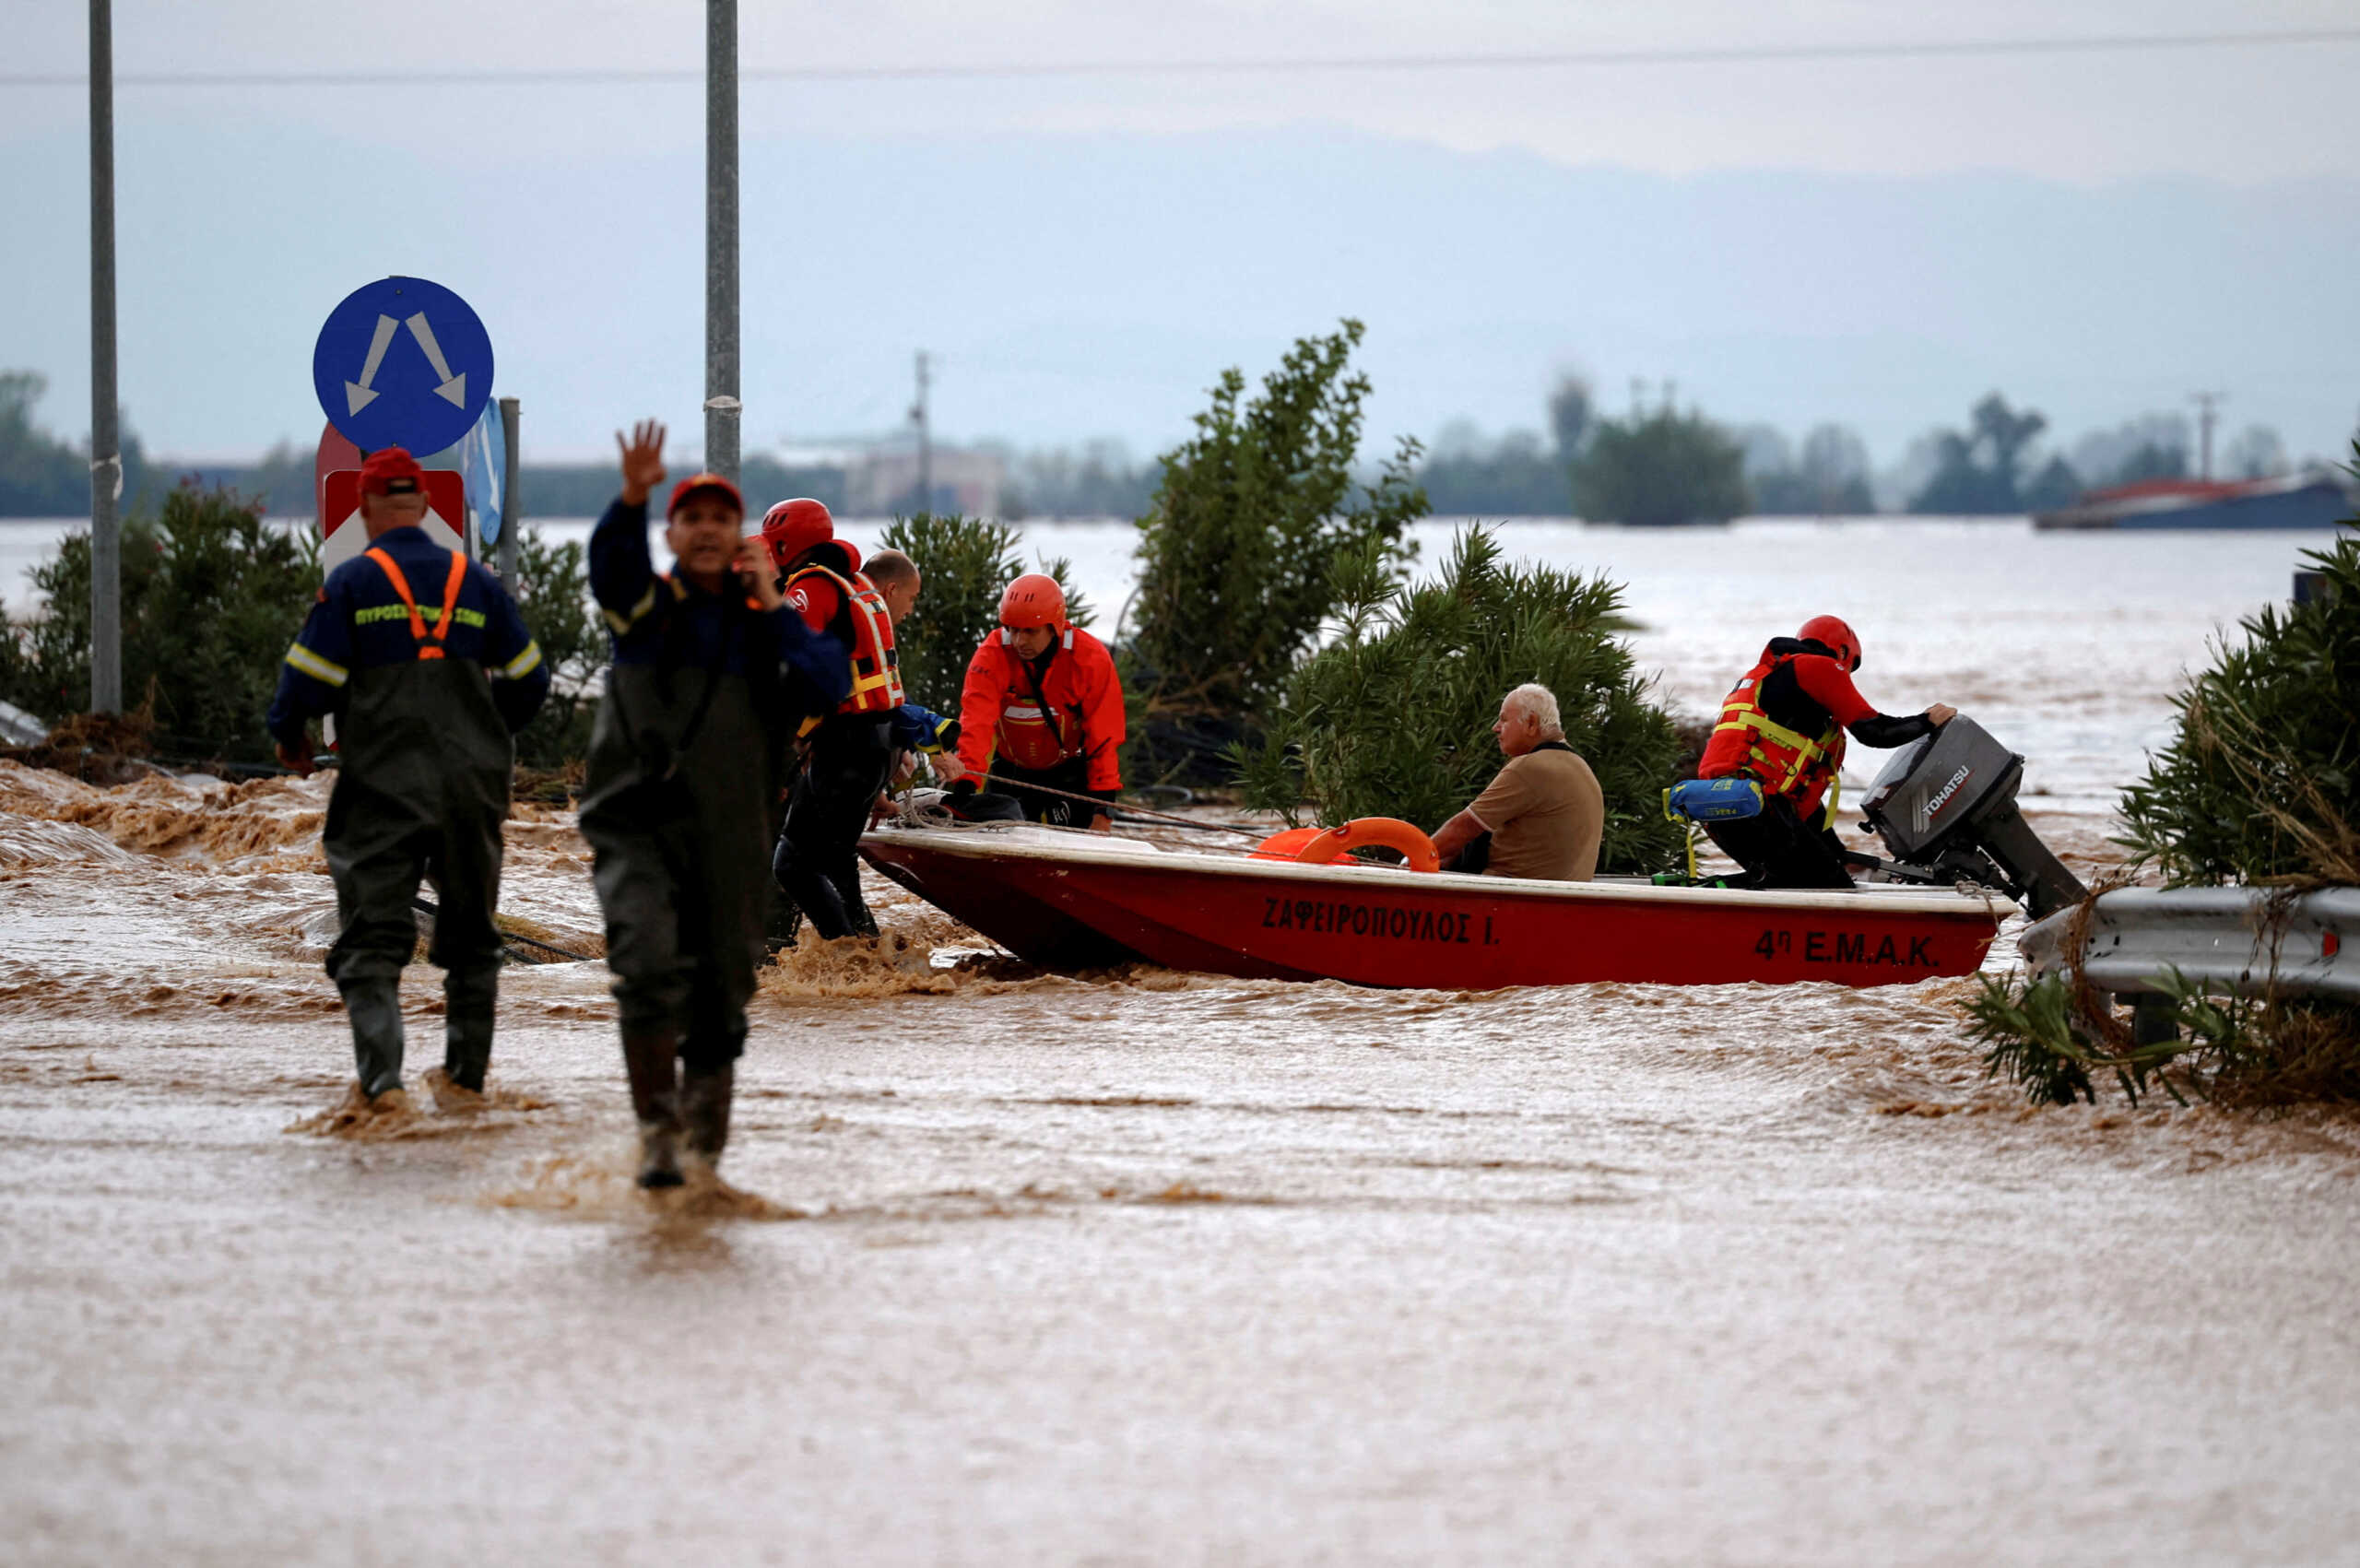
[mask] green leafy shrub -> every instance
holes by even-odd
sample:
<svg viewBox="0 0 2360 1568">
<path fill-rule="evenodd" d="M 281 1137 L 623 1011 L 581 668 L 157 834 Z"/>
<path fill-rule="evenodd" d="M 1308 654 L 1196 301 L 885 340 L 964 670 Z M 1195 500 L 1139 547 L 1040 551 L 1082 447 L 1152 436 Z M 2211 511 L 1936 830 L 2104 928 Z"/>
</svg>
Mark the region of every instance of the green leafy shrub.
<svg viewBox="0 0 2360 1568">
<path fill-rule="evenodd" d="M 2123 798 L 2124 844 L 2177 886 L 2296 879 L 2360 884 L 2360 537 L 2346 534 L 2330 548 L 2306 557 L 2327 580 L 2328 595 L 2304 606 L 2266 607 L 2241 622 L 2242 641 L 2217 646 L 2213 663 L 2173 700 L 2179 715 L 2176 736 Z"/>
<path fill-rule="evenodd" d="M 1399 816 L 1432 830 L 1470 802 L 1503 764 L 1491 731 L 1502 698 L 1516 684 L 1538 680 L 1558 698 L 1567 742 L 1597 772 L 1608 807 L 1599 870 L 1643 874 L 1669 868 L 1682 849 L 1682 830 L 1662 819 L 1659 793 L 1676 772 L 1680 747 L 1670 717 L 1652 703 L 1618 632 L 1628 630 L 1618 587 L 1604 578 L 1503 564 L 1495 535 L 1479 526 L 1460 533 L 1438 579 L 1414 587 L 1399 584 L 1382 541 L 1371 541 L 1339 564 L 1335 584 L 1341 633 L 1294 672 L 1269 722 L 1265 745 L 1236 753 L 1248 802 L 1295 820 L 1305 812 L 1328 824 L 1362 816 Z"/>
<path fill-rule="evenodd" d="M 548 702 L 517 737 L 517 761 L 529 768 L 560 769 L 587 757 L 591 731 L 601 690 L 597 678 L 608 660 L 608 642 L 590 599 L 584 547 L 576 541 L 552 546 L 536 527 L 525 526 L 518 533 L 515 577 L 506 584 L 514 597 L 526 626 L 539 644 L 552 678 Z"/>
<path fill-rule="evenodd" d="M 124 690 L 135 705 L 151 705 L 158 753 L 190 760 L 266 761 L 273 749 L 262 725 L 283 657 L 322 581 L 317 543 L 308 532 L 265 524 L 259 503 L 227 490 L 184 485 L 169 493 L 157 518 L 130 518 L 122 530 L 121 593 Z M 26 620 L 6 622 L 0 637 L 0 695 L 53 725 L 86 709 L 89 696 L 91 542 L 87 532 L 67 536 L 56 556 L 30 574 L 45 609 Z"/>
<path fill-rule="evenodd" d="M 913 612 L 892 630 L 905 691 L 910 701 L 949 716 L 957 716 L 966 670 L 980 643 L 997 622 L 1000 595 L 1009 583 L 1027 571 L 1045 571 L 1065 589 L 1068 617 L 1076 625 L 1090 626 L 1093 608 L 1071 583 L 1069 562 L 1059 557 L 1027 567 L 1019 549 L 1022 535 L 1006 525 L 961 515 L 923 513 L 895 520 L 881 535 L 882 545 L 909 556 L 921 572 L 922 590 Z"/>
<path fill-rule="evenodd" d="M 1223 371 L 1193 437 L 1162 457 L 1162 481 L 1141 528 L 1127 683 L 1140 688 L 1146 712 L 1231 715 L 1257 712 L 1274 701 L 1332 610 L 1332 570 L 1341 557 L 1372 552 L 1380 571 L 1399 574 L 1415 551 L 1403 538 L 1408 524 L 1427 513 L 1426 494 L 1413 481 L 1420 443 L 1404 437 L 1374 486 L 1356 487 L 1353 473 L 1370 382 L 1349 363 L 1364 328 L 1348 318 L 1335 335 L 1299 339 L 1251 399 L 1240 371 Z"/>
</svg>

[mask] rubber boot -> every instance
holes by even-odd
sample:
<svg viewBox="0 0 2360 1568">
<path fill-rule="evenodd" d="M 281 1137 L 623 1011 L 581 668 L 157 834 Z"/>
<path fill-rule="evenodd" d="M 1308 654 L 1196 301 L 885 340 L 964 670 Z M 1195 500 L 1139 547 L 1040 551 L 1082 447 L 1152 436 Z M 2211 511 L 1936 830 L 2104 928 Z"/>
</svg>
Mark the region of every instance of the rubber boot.
<svg viewBox="0 0 2360 1568">
<path fill-rule="evenodd" d="M 446 1007 L 444 1070 L 451 1083 L 479 1095 L 484 1086 L 492 1044 L 498 979 L 496 967 L 478 970 L 453 971 L 445 974 L 444 990 Z"/>
<path fill-rule="evenodd" d="M 678 1186 L 684 1181 L 678 1163 L 680 1128 L 677 1042 L 669 1032 L 626 1035 L 623 1042 L 627 1075 L 640 1133 L 642 1161 L 636 1185 L 647 1189 Z"/>
<path fill-rule="evenodd" d="M 352 1032 L 359 1081 L 362 1092 L 372 1099 L 400 1088 L 405 1043 L 397 976 L 375 976 L 338 982 Z"/>
<path fill-rule="evenodd" d="M 710 1170 L 716 1166 L 727 1140 L 734 1091 L 734 1062 L 724 1062 L 718 1066 L 684 1069 L 681 1091 L 681 1115 L 687 1156 Z"/>
</svg>

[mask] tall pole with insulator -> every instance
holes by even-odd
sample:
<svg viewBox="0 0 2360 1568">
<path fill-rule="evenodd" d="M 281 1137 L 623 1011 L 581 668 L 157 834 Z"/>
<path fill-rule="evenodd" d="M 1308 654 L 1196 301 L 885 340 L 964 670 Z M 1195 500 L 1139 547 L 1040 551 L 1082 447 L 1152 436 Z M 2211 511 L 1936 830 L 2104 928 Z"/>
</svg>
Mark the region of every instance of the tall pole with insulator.
<svg viewBox="0 0 2360 1568">
<path fill-rule="evenodd" d="M 916 434 L 917 490 L 914 512 L 931 514 L 933 499 L 932 458 L 928 401 L 929 381 L 929 360 L 926 351 L 916 352 L 916 396 L 911 413 Z"/>
<path fill-rule="evenodd" d="M 123 703 L 121 643 L 119 502 L 123 486 L 118 411 L 115 299 L 111 0 L 90 0 L 88 29 L 91 342 L 91 584 L 90 709 L 97 713 L 120 713 Z"/>
<path fill-rule="evenodd" d="M 736 481 L 739 475 L 741 419 L 740 384 L 738 19 L 736 0 L 707 0 L 707 192 L 705 468 Z"/>
</svg>

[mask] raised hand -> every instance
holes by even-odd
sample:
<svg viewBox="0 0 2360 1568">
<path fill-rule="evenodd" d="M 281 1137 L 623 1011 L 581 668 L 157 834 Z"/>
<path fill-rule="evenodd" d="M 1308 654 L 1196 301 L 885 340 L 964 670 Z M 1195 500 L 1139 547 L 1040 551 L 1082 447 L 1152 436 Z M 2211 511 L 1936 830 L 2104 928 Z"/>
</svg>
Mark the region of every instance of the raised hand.
<svg viewBox="0 0 2360 1568">
<path fill-rule="evenodd" d="M 628 440 L 622 432 L 616 432 L 622 475 L 622 500 L 632 505 L 644 504 L 653 489 L 663 482 L 667 473 L 662 461 L 662 447 L 667 432 L 665 426 L 653 419 L 634 424 Z"/>
</svg>

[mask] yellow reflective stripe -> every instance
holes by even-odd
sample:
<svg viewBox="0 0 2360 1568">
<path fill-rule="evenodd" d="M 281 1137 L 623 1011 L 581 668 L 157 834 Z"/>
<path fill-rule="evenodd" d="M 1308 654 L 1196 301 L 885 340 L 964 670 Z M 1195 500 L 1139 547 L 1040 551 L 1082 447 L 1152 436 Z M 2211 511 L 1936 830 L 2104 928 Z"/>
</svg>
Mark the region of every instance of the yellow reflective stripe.
<svg viewBox="0 0 2360 1568">
<path fill-rule="evenodd" d="M 1778 725 L 1755 709 L 1741 709 L 1740 719 L 1717 725 L 1717 729 L 1749 729 L 1786 745 L 1811 754 L 1814 758 L 1825 753 L 1824 737 L 1815 739 Z"/>
<path fill-rule="evenodd" d="M 885 688 L 891 684 L 890 678 L 882 674 L 856 680 L 851 690 L 855 694 Z"/>
<path fill-rule="evenodd" d="M 388 620 L 405 620 L 411 611 L 403 605 L 394 604 L 364 607 L 354 612 L 352 618 L 354 625 L 368 625 Z M 454 624 L 480 629 L 487 624 L 483 612 L 462 607 L 454 611 Z M 417 614 L 430 624 L 439 623 L 442 611 L 437 605 L 418 606 Z"/>
<path fill-rule="evenodd" d="M 318 655 L 300 643 L 291 645 L 285 662 L 301 673 L 332 686 L 341 688 L 350 678 L 346 668 Z"/>
<path fill-rule="evenodd" d="M 528 641 L 527 645 L 520 654 L 502 667 L 502 675 L 509 679 L 520 678 L 540 665 L 543 656 L 537 641 Z"/>
<path fill-rule="evenodd" d="M 1841 735 L 1840 726 L 1815 739 L 1771 721 L 1748 701 L 1737 701 L 1725 705 L 1723 722 L 1716 725 L 1715 734 L 1727 730 L 1746 731 L 1788 747 L 1795 754 L 1783 777 L 1771 785 L 1775 793 L 1785 794 L 1813 763 L 1826 760 L 1831 754 L 1833 741 Z M 1750 756 L 1756 761 L 1765 760 L 1759 745 L 1750 748 Z"/>
<path fill-rule="evenodd" d="M 613 631 L 620 633 L 627 631 L 654 608 L 656 598 L 656 584 L 652 582 L 644 594 L 627 614 L 620 615 L 602 607 L 602 615 Z"/>
</svg>

